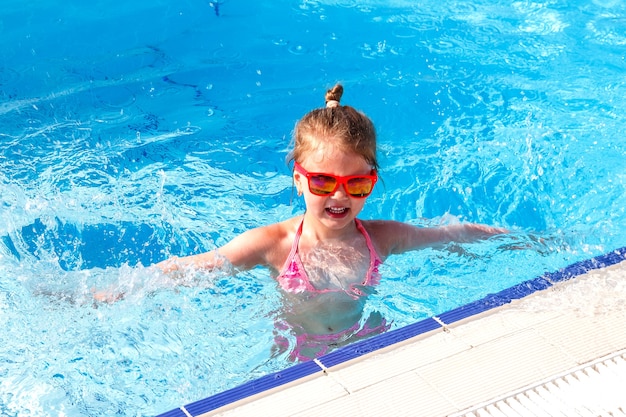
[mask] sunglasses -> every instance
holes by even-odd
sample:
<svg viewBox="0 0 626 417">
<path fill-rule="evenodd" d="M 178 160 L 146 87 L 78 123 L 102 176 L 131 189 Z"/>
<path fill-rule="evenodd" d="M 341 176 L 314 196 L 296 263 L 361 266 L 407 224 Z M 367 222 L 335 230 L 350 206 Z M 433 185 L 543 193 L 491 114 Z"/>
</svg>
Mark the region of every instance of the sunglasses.
<svg viewBox="0 0 626 417">
<path fill-rule="evenodd" d="M 315 195 L 322 196 L 327 196 L 336 192 L 340 185 L 344 185 L 345 189 L 350 196 L 356 198 L 364 198 L 370 195 L 378 178 L 375 169 L 368 175 L 339 176 L 323 173 L 311 173 L 307 171 L 299 164 L 295 161 L 294 169 L 307 177 L 310 192 Z"/>
</svg>

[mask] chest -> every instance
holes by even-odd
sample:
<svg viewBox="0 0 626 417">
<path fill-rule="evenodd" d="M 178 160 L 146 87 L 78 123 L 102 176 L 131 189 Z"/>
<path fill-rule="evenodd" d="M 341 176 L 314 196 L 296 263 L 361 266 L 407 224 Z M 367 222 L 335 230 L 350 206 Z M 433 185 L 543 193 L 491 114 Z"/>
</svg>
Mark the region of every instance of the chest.
<svg viewBox="0 0 626 417">
<path fill-rule="evenodd" d="M 352 241 L 339 243 L 327 242 L 318 244 L 311 248 L 304 248 L 297 252 L 309 283 L 318 290 L 347 290 L 354 286 L 366 283 L 371 264 L 371 258 L 368 248 L 363 239 L 356 239 Z"/>
</svg>

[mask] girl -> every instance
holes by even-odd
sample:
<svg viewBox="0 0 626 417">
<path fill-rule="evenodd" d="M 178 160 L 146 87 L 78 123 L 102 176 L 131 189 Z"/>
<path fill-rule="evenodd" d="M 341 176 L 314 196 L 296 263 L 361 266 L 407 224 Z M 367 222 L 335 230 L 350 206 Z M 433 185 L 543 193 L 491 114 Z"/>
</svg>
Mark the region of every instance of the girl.
<svg viewBox="0 0 626 417">
<path fill-rule="evenodd" d="M 375 313 L 361 321 L 365 299 L 379 281 L 379 265 L 390 255 L 451 242 L 467 242 L 507 232 L 503 229 L 474 224 L 458 224 L 434 228 L 423 228 L 393 221 L 356 219 L 377 181 L 376 132 L 370 119 L 352 107 L 340 105 L 344 87 L 337 85 L 326 93 L 326 107 L 310 111 L 295 126 L 293 149 L 289 156 L 289 162 L 294 161 L 293 180 L 298 193 L 304 198 L 306 209 L 305 214 L 281 222 L 247 231 L 220 248 L 203 254 L 166 260 L 156 265 L 166 273 L 192 268 L 221 268 L 232 265 L 237 269 L 249 269 L 259 265 L 268 266 L 284 293 L 286 306 L 277 327 L 284 330 L 290 329 L 296 338 L 296 345 L 289 354 L 293 360 L 317 357 L 331 348 L 387 330 L 389 326 L 379 314 Z M 282 350 L 289 348 L 286 338 L 277 337 L 277 346 Z"/>
</svg>

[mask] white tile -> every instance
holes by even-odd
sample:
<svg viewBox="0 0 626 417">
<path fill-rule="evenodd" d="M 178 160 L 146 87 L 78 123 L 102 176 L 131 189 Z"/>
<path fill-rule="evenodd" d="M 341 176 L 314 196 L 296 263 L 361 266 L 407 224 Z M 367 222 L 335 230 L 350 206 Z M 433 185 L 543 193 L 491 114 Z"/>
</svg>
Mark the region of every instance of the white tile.
<svg viewBox="0 0 626 417">
<path fill-rule="evenodd" d="M 253 396 L 229 406 L 224 407 L 216 411 L 203 414 L 198 417 L 221 416 L 248 416 L 255 417 L 269 415 L 274 417 L 289 416 L 317 407 L 319 404 L 348 395 L 347 391 L 335 381 L 327 375 L 321 373 L 296 382 Z"/>
<path fill-rule="evenodd" d="M 298 417 L 341 416 L 379 417 L 384 416 L 410 416 L 431 417 L 443 416 L 456 408 L 430 385 L 414 372 L 409 372 L 395 377 L 392 383 L 384 382 L 373 384 L 340 399 L 324 403 L 313 409 L 297 414 Z"/>
<path fill-rule="evenodd" d="M 582 317 L 572 314 L 568 316 L 561 316 L 537 326 L 536 330 L 548 341 L 561 349 L 564 353 L 575 359 L 579 365 L 622 349 L 626 347 L 626 318 L 621 314 L 613 316 L 597 317 Z"/>
<path fill-rule="evenodd" d="M 442 330 L 438 330 L 428 334 L 428 337 L 417 337 L 410 343 L 389 351 L 377 354 L 373 353 L 364 358 L 356 360 L 330 368 L 329 373 L 336 376 L 351 392 L 357 391 L 367 386 L 399 376 L 430 363 L 438 362 L 463 351 L 472 348 L 468 344 L 451 334 Z"/>
<path fill-rule="evenodd" d="M 465 409 L 477 403 L 487 401 L 503 393 L 524 387 L 533 382 L 546 378 L 555 373 L 574 367 L 576 363 L 558 348 L 550 344 L 535 331 L 531 329 L 520 331 L 455 355 L 440 363 L 431 364 L 419 369 L 418 373 L 427 381 L 432 384 L 460 409 Z"/>
<path fill-rule="evenodd" d="M 510 317 L 504 313 L 505 310 L 498 309 L 470 320 L 453 323 L 447 326 L 452 335 L 461 340 L 469 346 L 474 347 L 490 342 L 514 333 L 520 330 L 519 324 L 510 320 Z"/>
</svg>

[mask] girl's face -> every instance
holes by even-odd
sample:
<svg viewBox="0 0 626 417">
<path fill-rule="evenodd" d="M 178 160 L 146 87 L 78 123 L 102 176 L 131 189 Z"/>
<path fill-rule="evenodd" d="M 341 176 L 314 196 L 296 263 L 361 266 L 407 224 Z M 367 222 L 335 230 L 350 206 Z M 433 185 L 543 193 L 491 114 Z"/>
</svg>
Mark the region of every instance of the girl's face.
<svg viewBox="0 0 626 417">
<path fill-rule="evenodd" d="M 349 225 L 360 212 L 364 206 L 366 198 L 355 198 L 350 196 L 342 184 L 334 192 L 325 196 L 321 196 L 311 193 L 309 189 L 307 177 L 296 170 L 294 174 L 294 180 L 297 187 L 303 194 L 308 214 L 313 215 L 318 221 L 331 230 L 340 230 Z M 373 169 L 358 153 L 342 151 L 331 145 L 317 147 L 300 161 L 300 165 L 308 172 L 329 174 L 337 176 L 369 175 Z"/>
</svg>

